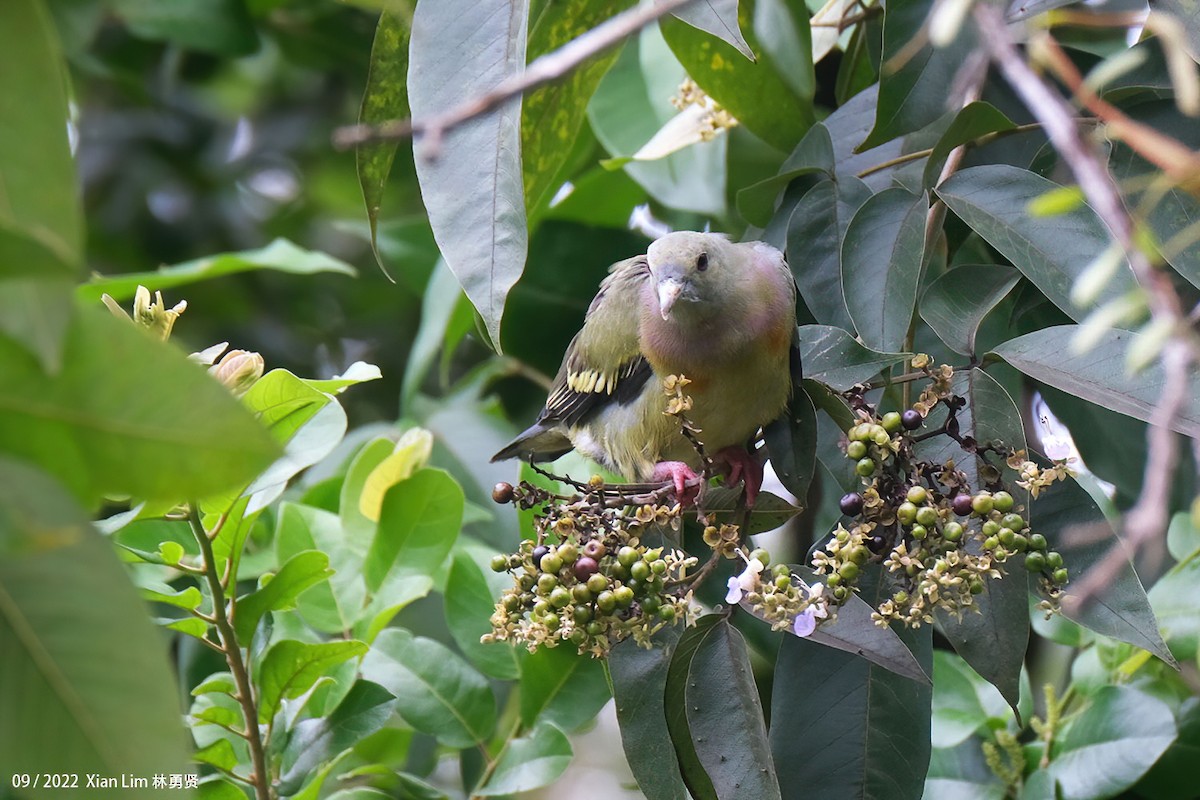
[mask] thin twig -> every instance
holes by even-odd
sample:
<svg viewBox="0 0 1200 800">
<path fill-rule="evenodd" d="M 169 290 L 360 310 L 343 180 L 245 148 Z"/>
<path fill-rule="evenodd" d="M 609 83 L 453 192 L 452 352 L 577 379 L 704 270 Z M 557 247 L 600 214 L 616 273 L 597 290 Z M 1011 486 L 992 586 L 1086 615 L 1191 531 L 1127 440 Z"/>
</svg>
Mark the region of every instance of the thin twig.
<svg viewBox="0 0 1200 800">
<path fill-rule="evenodd" d="M 1189 371 L 1197 355 L 1189 335 L 1181 302 L 1167 273 L 1156 269 L 1135 240 L 1135 225 L 1123 203 L 1117 186 L 1092 147 L 1083 139 L 1072 108 L 1039 77 L 1020 56 L 997 9 L 980 3 L 974 12 L 983 46 L 1030 112 L 1042 123 L 1052 144 L 1073 174 L 1088 202 L 1125 252 L 1134 275 L 1144 291 L 1153 321 L 1171 325 L 1173 333 L 1164 346 L 1160 356 L 1165 377 L 1162 391 L 1152 415 L 1147 433 L 1148 451 L 1141 494 L 1124 519 L 1125 543 L 1120 542 L 1079 581 L 1068 600 L 1081 607 L 1112 582 L 1128 564 L 1130 555 L 1162 537 L 1168 521 L 1171 481 L 1177 459 L 1177 439 L 1170 426 L 1183 409 L 1189 394 Z M 1093 111 L 1106 105 L 1084 87 L 1076 69 L 1048 35 L 1040 48 L 1069 87 Z"/>
<path fill-rule="evenodd" d="M 253 770 L 249 781 L 254 787 L 257 800 L 271 800 L 270 777 L 267 767 L 265 751 L 258 723 L 258 711 L 247 665 L 237 641 L 236 634 L 228 616 L 225 588 L 216 572 L 217 565 L 209 532 L 205 530 L 199 515 L 198 504 L 192 503 L 188 521 L 201 550 L 205 567 L 205 575 L 212 596 L 214 623 L 220 643 L 220 648 L 232 673 L 237 690 L 236 700 L 240 703 L 247 728 L 244 736 L 248 741 Z"/>
<path fill-rule="evenodd" d="M 513 98 L 545 84 L 561 78 L 588 60 L 625 40 L 660 18 L 682 8 L 696 0 L 659 0 L 651 5 L 639 5 L 613 17 L 554 51 L 536 59 L 522 72 L 504 79 L 490 90 L 449 109 L 423 118 L 344 126 L 334 131 L 333 141 L 335 148 L 344 149 L 373 142 L 397 140 L 425 135 L 429 153 L 436 153 L 443 137 L 450 130 L 503 104 Z"/>
</svg>

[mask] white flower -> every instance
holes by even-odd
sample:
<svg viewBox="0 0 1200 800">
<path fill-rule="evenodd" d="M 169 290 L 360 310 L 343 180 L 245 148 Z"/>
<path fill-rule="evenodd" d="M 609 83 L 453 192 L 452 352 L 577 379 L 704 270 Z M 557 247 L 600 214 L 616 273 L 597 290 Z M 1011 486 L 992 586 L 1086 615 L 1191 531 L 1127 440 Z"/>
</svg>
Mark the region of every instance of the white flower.
<svg viewBox="0 0 1200 800">
<path fill-rule="evenodd" d="M 824 584 L 817 583 L 807 587 L 809 605 L 793 619 L 793 632 L 800 637 L 809 637 L 815 630 L 819 621 L 828 617 L 828 611 L 827 602 L 824 597 Z"/>
<path fill-rule="evenodd" d="M 765 566 L 756 559 L 750 559 L 745 570 L 737 576 L 729 578 L 727 582 L 728 590 L 726 597 L 726 602 L 732 604 L 740 602 L 743 593 L 754 590 L 759 585 L 759 576 Z"/>
</svg>

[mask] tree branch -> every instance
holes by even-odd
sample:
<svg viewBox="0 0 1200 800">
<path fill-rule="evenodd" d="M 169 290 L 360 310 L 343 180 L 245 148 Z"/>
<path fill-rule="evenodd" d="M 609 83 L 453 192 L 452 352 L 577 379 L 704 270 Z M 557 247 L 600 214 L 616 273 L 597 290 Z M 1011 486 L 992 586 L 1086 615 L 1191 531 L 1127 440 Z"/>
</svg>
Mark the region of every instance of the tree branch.
<svg viewBox="0 0 1200 800">
<path fill-rule="evenodd" d="M 613 17 L 558 49 L 534 60 L 523 72 L 506 78 L 489 91 L 450 109 L 421 119 L 392 120 L 376 124 L 360 124 L 341 127 L 333 132 L 333 145 L 340 150 L 372 142 L 397 140 L 425 136 L 430 153 L 436 153 L 442 138 L 448 131 L 478 116 L 485 114 L 515 97 L 564 76 L 588 60 L 623 41 L 660 18 L 682 8 L 696 0 L 657 0 L 651 5 L 639 5 Z"/>
</svg>

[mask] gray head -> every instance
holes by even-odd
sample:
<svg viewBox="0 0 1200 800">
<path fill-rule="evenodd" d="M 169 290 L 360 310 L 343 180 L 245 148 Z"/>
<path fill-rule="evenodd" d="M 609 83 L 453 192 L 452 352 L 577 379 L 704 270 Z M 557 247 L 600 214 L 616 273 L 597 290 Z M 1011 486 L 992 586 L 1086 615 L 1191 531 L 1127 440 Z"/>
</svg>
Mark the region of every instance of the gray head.
<svg viewBox="0 0 1200 800">
<path fill-rule="evenodd" d="M 673 317 L 690 318 L 704 317 L 715 301 L 731 290 L 736 283 L 740 266 L 736 246 L 723 234 L 682 231 L 668 234 L 652 243 L 647 250 L 647 259 L 658 301 L 660 314 L 665 321 Z"/>
</svg>

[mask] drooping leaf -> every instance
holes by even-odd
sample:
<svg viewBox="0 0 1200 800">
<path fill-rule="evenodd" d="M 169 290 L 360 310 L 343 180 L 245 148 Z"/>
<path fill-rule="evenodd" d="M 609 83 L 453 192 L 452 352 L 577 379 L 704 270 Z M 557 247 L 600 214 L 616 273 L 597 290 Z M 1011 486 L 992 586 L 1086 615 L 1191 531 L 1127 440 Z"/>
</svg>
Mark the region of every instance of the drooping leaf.
<svg viewBox="0 0 1200 800">
<path fill-rule="evenodd" d="M 237 610 L 234 621 L 235 631 L 240 642 L 248 647 L 259 622 L 265 614 L 271 611 L 293 608 L 298 597 L 309 588 L 329 578 L 334 573 L 329 568 L 329 557 L 326 553 L 315 550 L 308 550 L 294 554 L 267 583 L 255 591 L 238 599 L 236 606 Z"/>
<path fill-rule="evenodd" d="M 854 331 L 842 289 L 842 244 L 852 217 L 871 195 L 869 188 L 852 175 L 833 180 L 823 180 L 805 193 L 793 210 L 788 225 L 788 242 L 789 262 L 804 302 L 819 323 Z"/>
<path fill-rule="evenodd" d="M 328 671 L 349 659 L 367 652 L 367 645 L 359 641 L 334 641 L 315 644 L 286 639 L 275 643 L 265 655 L 256 675 L 256 680 L 259 686 L 259 722 L 265 724 L 270 723 L 284 700 L 299 697 L 307 691 Z"/>
<path fill-rule="evenodd" d="M 107 277 L 95 277 L 78 287 L 76 293 L 81 300 L 98 300 L 105 292 L 118 301 L 134 297 L 138 285 L 144 285 L 152 291 L 164 291 L 197 282 L 253 270 L 265 269 L 300 275 L 306 275 L 330 272 L 350 276 L 356 275 L 356 269 L 342 261 L 319 251 L 307 250 L 281 237 L 262 248 L 213 255 L 152 271 Z"/>
<path fill-rule="evenodd" d="M 937 188 L 936 193 L 955 214 L 1020 270 L 1055 306 L 1074 319 L 1081 319 L 1084 314 L 1070 299 L 1070 292 L 1077 278 L 1109 245 L 1112 236 L 1091 207 L 1082 204 L 1068 212 L 1049 217 L 1032 217 L 1027 208 L 1034 199 L 1061 187 L 1032 172 L 1009 165 L 995 164 L 967 168 L 956 173 Z M 1134 288 L 1135 282 L 1127 264 L 1123 261 L 1096 300 L 1098 305 L 1120 296 Z"/>
<path fill-rule="evenodd" d="M 484 743 L 494 729 L 496 718 L 495 700 L 486 679 L 443 645 L 398 628 L 391 628 L 379 634 L 362 664 L 361 671 L 363 677 L 384 687 L 398 699 L 397 711 L 414 728 L 437 737 L 439 741 L 451 747 L 462 748 Z"/>
<path fill-rule="evenodd" d="M 975 336 L 982 321 L 1009 293 L 1020 279 L 1020 274 L 1015 270 L 995 265 L 961 265 L 943 274 L 930 284 L 922 296 L 919 305 L 921 317 L 930 325 L 946 345 L 956 352 L 966 355 L 974 355 Z"/>
<path fill-rule="evenodd" d="M 863 342 L 874 349 L 882 351 L 897 351 L 903 347 L 914 311 L 922 262 L 927 201 L 903 189 L 893 188 L 874 195 L 859 208 L 849 223 L 842 246 L 842 288 L 849 314 Z"/>
<path fill-rule="evenodd" d="M 1152 364 L 1134 376 L 1129 375 L 1125 366 L 1126 352 L 1137 342 L 1139 334 L 1115 329 L 1107 332 L 1094 347 L 1082 354 L 1075 354 L 1062 344 L 1070 341 L 1078 330 L 1078 326 L 1065 325 L 1044 328 L 1010 340 L 994 348 L 993 352 L 1029 377 L 1108 409 L 1148 422 L 1162 393 L 1164 374 L 1159 363 Z M 1170 421 L 1173 429 L 1188 436 L 1200 437 L 1200 391 L 1194 377 L 1184 409 Z"/>
<path fill-rule="evenodd" d="M 565 771 L 571 760 L 573 752 L 567 736 L 551 723 L 543 722 L 534 727 L 529 733 L 511 741 L 484 786 L 476 790 L 474 794 L 484 796 L 508 795 L 532 790 L 552 783 Z"/>
<path fill-rule="evenodd" d="M 802 503 L 807 496 L 809 486 L 815 472 L 815 458 L 817 438 L 816 412 L 812 401 L 799 385 L 794 384 L 793 393 L 783 416 L 765 427 L 764 434 L 772 467 L 784 487 Z"/>
<path fill-rule="evenodd" d="M 0 457 L 0 675 L 0 705 L 0 762 L 25 772 L 150 775 L 162 771 L 186 771 L 185 733 L 178 712 L 179 699 L 167 652 L 167 639 L 147 620 L 145 608 L 108 543 L 92 529 L 86 513 L 49 476 L 19 462 Z M 21 791 L 34 799 L 61 796 L 63 789 L 48 786 Z"/>
<path fill-rule="evenodd" d="M 67 332 L 61 372 L 47 376 L 35 358 L 10 341 L 0 338 L 0 372 L 6 376 L 0 391 L 0 448 L 45 467 L 88 503 L 104 494 L 126 494 L 173 502 L 218 491 L 251 479 L 275 458 L 278 449 L 258 423 L 215 381 L 177 353 L 102 309 L 79 308 Z"/>
<path fill-rule="evenodd" d="M 533 727 L 538 721 L 545 721 L 564 731 L 570 732 L 591 721 L 611 696 L 601 663 L 587 655 L 579 655 L 573 647 L 563 646 L 554 648 L 541 648 L 522 661 L 520 681 L 520 711 L 522 723 L 527 727 Z"/>
<path fill-rule="evenodd" d="M 372 46 L 367 80 L 359 112 L 359 124 L 376 124 L 384 121 L 405 119 L 411 116 L 407 83 L 411 18 L 400 9 L 384 3 L 381 9 Z M 356 149 L 356 167 L 366 209 L 372 248 L 378 264 L 386 271 L 378 240 L 378 224 L 385 187 L 393 164 L 398 144 L 395 140 L 363 144 Z"/>
<path fill-rule="evenodd" d="M 986 134 L 1010 130 L 1016 126 L 1005 115 L 989 103 L 976 101 L 969 104 L 958 112 L 949 126 L 939 138 L 925 165 L 923 184 L 926 189 L 933 189 L 937 184 L 948 157 L 955 148 L 978 139 Z"/>
<path fill-rule="evenodd" d="M 743 36 L 739 16 L 739 0 L 700 0 L 672 13 L 676 17 L 691 26 L 718 38 L 735 49 L 751 62 L 755 61 L 755 54 Z"/>
<path fill-rule="evenodd" d="M 454 556 L 446 583 L 445 595 L 445 613 L 447 626 L 459 647 L 471 662 L 487 675 L 512 681 L 520 674 L 520 650 L 509 643 L 481 643 L 480 638 L 491 631 L 489 619 L 495 608 L 497 594 L 493 591 L 480 567 L 468 552 L 458 552 Z M 502 577 L 511 582 L 512 578 L 505 573 Z"/>
<path fill-rule="evenodd" d="M 679 636 L 678 628 L 670 627 L 655 635 L 653 649 L 643 649 L 630 638 L 614 647 L 610 654 L 608 664 L 624 750 L 635 779 L 648 800 L 687 800 L 688 796 L 680 772 L 667 723 L 664 696 L 668 670 Z"/>
<path fill-rule="evenodd" d="M 799 0 L 756 0 L 753 5 L 753 30 L 765 59 L 774 66 L 776 72 L 796 97 L 811 101 L 815 93 L 816 85 L 808 7 Z"/>
<path fill-rule="evenodd" d="M 857 342 L 851 334 L 841 328 L 822 325 L 801 325 L 798 333 L 806 380 L 818 381 L 837 391 L 844 391 L 855 385 L 869 381 L 885 369 L 901 362 L 911 355 L 906 353 L 887 353 L 874 351 Z"/>
<path fill-rule="evenodd" d="M 717 800 L 718 796 L 706 770 L 706 766 L 699 758 L 687 719 L 686 691 L 691 666 L 698 648 L 713 629 L 725 620 L 720 614 L 710 614 L 700 618 L 695 625 L 685 630 L 673 650 L 667 672 L 664 690 L 664 703 L 667 727 L 674 750 L 679 772 L 688 792 L 693 800 Z"/>
<path fill-rule="evenodd" d="M 527 248 L 525 204 L 521 180 L 520 143 L 521 100 L 517 98 L 444 134 L 436 142 L 436 159 L 421 150 L 430 143 L 418 136 L 416 168 L 430 222 L 441 253 L 482 318 L 490 341 L 498 348 L 505 298 L 523 271 Z M 408 88 L 412 112 L 416 119 L 427 119 L 486 93 L 506 78 L 523 70 L 526 60 L 527 4 L 496 0 L 445 0 L 437 3 L 418 3 L 413 16 Z"/>
<path fill-rule="evenodd" d="M 364 575 L 368 588 L 376 592 L 393 569 L 400 575 L 428 575 L 437 570 L 451 550 L 462 524 L 464 497 L 461 487 L 444 471 L 425 467 L 389 489 L 383 503 L 378 531 L 371 545 L 364 563 Z"/>
</svg>

